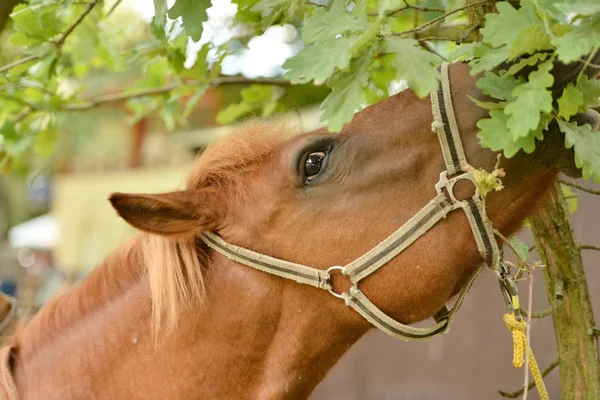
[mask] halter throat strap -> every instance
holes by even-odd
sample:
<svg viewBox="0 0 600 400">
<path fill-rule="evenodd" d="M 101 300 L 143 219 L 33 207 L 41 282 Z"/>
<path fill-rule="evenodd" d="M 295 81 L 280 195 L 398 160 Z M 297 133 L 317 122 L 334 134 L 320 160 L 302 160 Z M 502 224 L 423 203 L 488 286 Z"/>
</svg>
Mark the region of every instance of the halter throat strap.
<svg viewBox="0 0 600 400">
<path fill-rule="evenodd" d="M 438 136 L 446 168 L 440 175 L 440 179 L 435 186 L 437 195 L 408 221 L 374 248 L 346 266 L 333 266 L 326 270 L 322 270 L 265 255 L 251 250 L 230 244 L 214 233 L 206 232 L 200 236 L 206 245 L 236 262 L 265 272 L 328 291 L 333 295 L 344 300 L 346 304 L 352 308 L 377 328 L 392 336 L 406 340 L 424 340 L 447 332 L 454 315 L 459 309 L 479 270 L 477 267 L 458 295 L 454 305 L 449 309 L 445 306 L 434 316 L 435 324 L 426 328 L 409 326 L 393 319 L 376 306 L 359 288 L 360 281 L 369 276 L 398 255 L 423 235 L 450 212 L 460 209 L 465 212 L 483 262 L 495 271 L 502 283 L 506 275 L 501 262 L 501 254 L 493 233 L 493 229 L 485 211 L 485 204 L 478 190 L 464 152 L 452 103 L 448 64 L 443 64 L 440 69 L 441 75 L 441 84 L 439 90 L 431 95 L 433 119 L 432 129 Z M 469 180 L 476 186 L 475 195 L 465 200 L 458 200 L 453 193 L 454 184 L 462 180 Z M 340 294 L 334 292 L 332 288 L 331 274 L 338 270 L 354 284 L 348 291 Z M 510 300 L 515 297 L 506 289 L 502 289 L 508 306 L 511 310 L 514 306 Z"/>
</svg>

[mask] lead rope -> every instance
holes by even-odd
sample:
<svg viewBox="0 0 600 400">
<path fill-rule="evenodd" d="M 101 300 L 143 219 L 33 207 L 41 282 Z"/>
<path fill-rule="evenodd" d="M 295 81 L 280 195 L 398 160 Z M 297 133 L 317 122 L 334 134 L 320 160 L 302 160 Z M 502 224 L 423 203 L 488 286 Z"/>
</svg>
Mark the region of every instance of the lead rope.
<svg viewBox="0 0 600 400">
<path fill-rule="evenodd" d="M 526 322 L 522 320 L 518 321 L 516 317 L 513 313 L 507 313 L 502 317 L 508 329 L 512 332 L 514 349 L 513 354 L 513 364 L 515 368 L 521 368 L 523 364 L 525 356 L 525 348 L 529 353 L 529 364 L 528 366 L 532 374 L 533 379 L 541 400 L 549 400 L 549 396 L 540 370 L 533 353 L 527 342 L 526 333 L 525 335 Z"/>
</svg>

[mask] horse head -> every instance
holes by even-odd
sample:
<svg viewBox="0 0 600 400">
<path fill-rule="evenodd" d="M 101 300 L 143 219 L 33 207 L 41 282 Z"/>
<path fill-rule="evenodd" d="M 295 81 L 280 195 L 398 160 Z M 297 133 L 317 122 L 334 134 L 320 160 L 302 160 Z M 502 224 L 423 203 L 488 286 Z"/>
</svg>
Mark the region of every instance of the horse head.
<svg viewBox="0 0 600 400">
<path fill-rule="evenodd" d="M 371 249 L 409 219 L 435 195 L 434 185 L 445 166 L 437 137 L 432 131 L 432 115 L 430 99 L 421 100 L 407 90 L 362 110 L 339 134 L 331 134 L 325 129 L 291 137 L 259 124 L 242 134 L 214 145 L 201 156 L 191 173 L 185 190 L 154 195 L 114 194 L 110 201 L 124 219 L 137 228 L 158 235 L 193 238 L 204 231 L 214 231 L 226 241 L 270 256 L 323 269 L 349 263 Z M 362 289 L 381 308 L 401 322 L 410 323 L 432 316 L 465 282 L 480 258 L 465 216 L 452 214 L 362 284 Z M 487 195 L 487 212 L 495 227 L 505 234 L 512 234 L 540 202 L 560 170 L 578 175 L 571 150 L 565 149 L 558 127 L 551 125 L 546 133 L 547 139 L 533 154 L 519 153 L 511 159 L 502 159 L 500 166 L 505 172 L 504 189 Z M 498 154 L 481 147 L 477 138 L 477 121 L 486 116 L 487 111 L 476 106 L 469 97 L 485 100 L 465 64 L 454 64 L 449 70 L 455 116 L 468 161 L 475 169 L 494 170 Z M 556 61 L 553 93 L 557 98 L 582 69 L 581 63 L 565 66 Z M 354 313 L 336 305 L 336 298 L 318 297 L 320 303 L 329 305 L 353 323 L 364 324 Z M 299 288 L 291 282 L 279 282 L 280 291 L 305 292 L 299 297 L 314 298 L 309 288 Z M 595 114 L 577 114 L 574 119 L 599 125 Z M 333 281 L 335 292 L 342 292 L 350 285 L 342 277 Z M 469 196 L 472 189 L 466 186 L 456 188 L 457 196 Z"/>
</svg>

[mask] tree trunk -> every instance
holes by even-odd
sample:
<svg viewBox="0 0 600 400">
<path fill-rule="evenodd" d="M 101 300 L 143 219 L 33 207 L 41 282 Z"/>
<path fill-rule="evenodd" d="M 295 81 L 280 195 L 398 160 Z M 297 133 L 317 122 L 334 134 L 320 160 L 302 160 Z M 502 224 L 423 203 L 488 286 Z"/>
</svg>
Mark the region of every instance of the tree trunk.
<svg viewBox="0 0 600 400">
<path fill-rule="evenodd" d="M 536 247 L 545 266 L 544 271 L 548 296 L 551 305 L 557 297 L 562 297 L 562 302 L 558 303 L 552 315 L 556 334 L 557 346 L 560 362 L 559 366 L 560 374 L 561 400 L 577 400 L 600 399 L 600 367 L 594 319 L 580 250 L 572 229 L 567 205 L 560 191 L 560 187 L 556 185 L 545 208 L 530 220 L 534 235 Z"/>
</svg>

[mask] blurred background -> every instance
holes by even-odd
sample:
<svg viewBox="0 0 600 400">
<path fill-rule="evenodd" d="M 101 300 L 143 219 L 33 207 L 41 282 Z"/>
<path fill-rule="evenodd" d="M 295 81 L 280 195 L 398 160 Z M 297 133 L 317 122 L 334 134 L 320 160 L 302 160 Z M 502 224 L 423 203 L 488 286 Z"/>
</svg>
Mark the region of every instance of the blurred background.
<svg viewBox="0 0 600 400">
<path fill-rule="evenodd" d="M 137 115 L 130 105 L 115 102 L 84 113 L 64 114 L 59 122 L 57 147 L 46 157 L 36 157 L 21 165 L 13 165 L 9 173 L 0 175 L 0 291 L 17 297 L 20 308 L 34 314 L 62 285 L 80 280 L 135 231 L 117 217 L 107 200 L 110 192 L 154 192 L 174 190 L 180 187 L 194 159 L 208 144 L 234 131 L 235 125 L 221 124 L 228 121 L 221 111 L 241 98 L 240 87 L 233 85 L 206 91 L 191 112 L 185 126 L 170 123 L 168 116 L 157 113 Z M 400 399 L 415 400 L 438 399 L 498 399 L 497 389 L 513 391 L 522 385 L 522 371 L 512 368 L 512 340 L 502 321 L 504 306 L 495 278 L 485 270 L 479 277 L 448 334 L 428 342 L 401 342 L 373 330 L 348 352 L 313 394 L 312 399 Z M 224 73 L 252 76 L 280 76 L 283 60 L 299 51 L 295 34 L 285 28 L 268 32 L 224 64 Z M 291 87 L 269 118 L 307 132 L 321 126 L 319 104 L 327 94 L 327 88 Z M 130 49 L 149 39 L 148 22 L 153 14 L 152 0 L 121 1 L 110 21 L 123 33 L 112 38 L 119 49 Z M 89 97 L 121 92 L 147 72 L 133 62 L 130 67 L 109 73 L 104 69 L 102 74 L 86 74 L 82 81 L 65 83 L 85 90 Z M 576 234 L 581 244 L 596 244 L 599 240 L 597 224 L 600 204 L 594 196 L 583 193 L 572 193 L 581 200 L 573 218 Z M 201 42 L 188 45 L 189 54 L 195 54 L 202 42 L 228 42 L 232 33 L 226 29 L 232 3 L 225 1 L 213 10 Z M 532 344 L 542 369 L 556 358 L 552 321 L 547 318 L 533 321 Z M 600 253 L 589 251 L 584 253 L 594 308 L 600 311 Z M 14 57 L 14 51 L 7 39 L 10 33 L 7 11 L 0 7 L 0 65 Z M 534 309 L 542 309 L 548 305 L 541 271 L 536 271 Z M 555 370 L 546 380 L 551 399 L 559 395 Z M 80 54 L 90 68 L 104 60 Z M 260 110 L 236 110 L 246 117 L 261 115 Z M 531 238 L 526 231 L 520 237 L 531 246 Z M 396 92 L 404 87 L 402 82 L 394 82 Z M 82 51 L 86 43 L 74 43 Z M 533 390 L 530 399 L 538 398 Z"/>
</svg>

